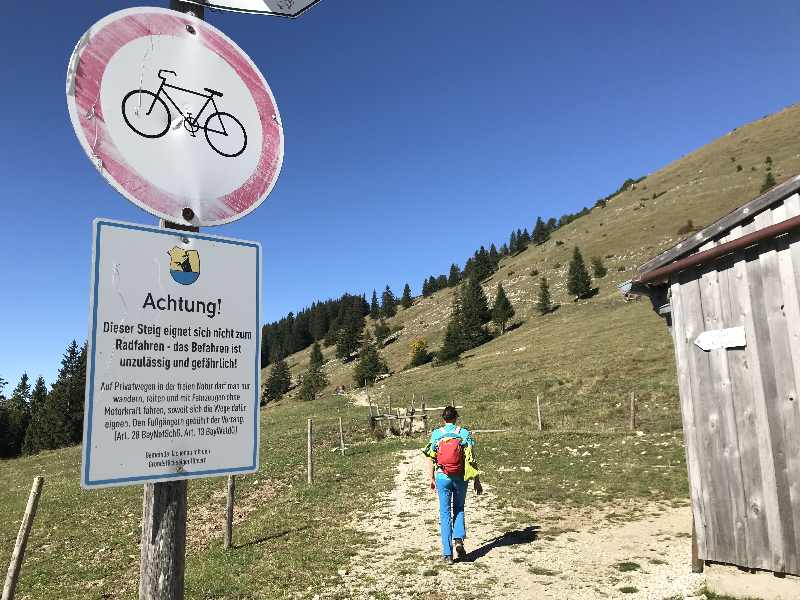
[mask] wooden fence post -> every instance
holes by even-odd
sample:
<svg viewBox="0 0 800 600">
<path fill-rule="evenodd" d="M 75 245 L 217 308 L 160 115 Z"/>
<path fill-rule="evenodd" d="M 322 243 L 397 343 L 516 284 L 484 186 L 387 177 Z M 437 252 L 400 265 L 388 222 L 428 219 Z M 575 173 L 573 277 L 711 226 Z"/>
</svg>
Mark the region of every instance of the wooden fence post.
<svg viewBox="0 0 800 600">
<path fill-rule="evenodd" d="M 345 445 L 343 435 L 343 429 L 342 418 L 340 415 L 339 420 L 339 428 L 340 446 L 340 450 L 342 455 L 346 454 L 345 453 Z"/>
<path fill-rule="evenodd" d="M 428 417 L 426 409 L 426 404 L 423 399 L 421 406 L 422 413 L 423 417 L 424 430 L 427 435 L 428 429 Z"/>
<path fill-rule="evenodd" d="M 543 430 L 542 418 L 541 414 L 540 401 L 540 395 L 537 394 L 536 399 L 537 408 L 538 426 L 538 430 L 541 431 Z"/>
<path fill-rule="evenodd" d="M 139 600 L 182 600 L 184 596 L 185 553 L 186 533 L 187 494 L 187 480 L 144 484 L 140 564 Z"/>
<path fill-rule="evenodd" d="M 235 495 L 235 476 L 231 475 L 228 475 L 227 480 L 227 494 L 226 517 L 225 544 L 225 549 L 230 549 L 232 546 L 233 524 L 234 503 Z"/>
<path fill-rule="evenodd" d="M 694 516 L 692 518 L 692 534 L 691 557 L 691 568 L 693 573 L 703 573 L 704 569 L 704 561 L 699 558 L 699 554 L 696 535 Z"/>
<path fill-rule="evenodd" d="M 12 555 L 3 590 L 2 600 L 13 600 L 18 579 L 23 561 L 28 539 L 36 513 L 39 499 L 44 480 L 43 476 L 36 476 L 34 480 L 20 527 Z"/>
<path fill-rule="evenodd" d="M 630 429 L 635 431 L 636 427 L 636 403 L 635 392 L 631 392 L 630 399 Z"/>
<path fill-rule="evenodd" d="M 313 420 L 309 417 L 307 424 L 307 484 L 313 484 Z"/>
</svg>

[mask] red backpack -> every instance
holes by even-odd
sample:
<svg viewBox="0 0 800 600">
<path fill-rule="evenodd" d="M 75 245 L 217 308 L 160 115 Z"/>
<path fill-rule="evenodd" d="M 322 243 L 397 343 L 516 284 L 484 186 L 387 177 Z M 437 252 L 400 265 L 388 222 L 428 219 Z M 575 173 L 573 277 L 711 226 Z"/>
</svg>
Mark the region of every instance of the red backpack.
<svg viewBox="0 0 800 600">
<path fill-rule="evenodd" d="M 436 457 L 436 461 L 443 473 L 449 476 L 464 476 L 464 453 L 460 437 L 447 437 L 439 441 Z M 460 427 L 457 427 L 455 434 L 460 433 Z"/>
</svg>

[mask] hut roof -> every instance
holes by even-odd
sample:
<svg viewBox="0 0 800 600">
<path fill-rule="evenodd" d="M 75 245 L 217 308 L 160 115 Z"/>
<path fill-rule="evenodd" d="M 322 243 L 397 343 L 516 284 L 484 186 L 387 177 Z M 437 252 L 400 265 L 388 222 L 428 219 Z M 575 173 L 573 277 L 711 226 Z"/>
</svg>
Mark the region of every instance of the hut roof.
<svg viewBox="0 0 800 600">
<path fill-rule="evenodd" d="M 711 239 L 731 229 L 744 221 L 782 201 L 800 190 L 800 175 L 797 175 L 778 185 L 710 225 L 645 263 L 638 268 L 638 277 L 641 277 L 653 271 L 680 259 L 689 254 Z"/>
</svg>

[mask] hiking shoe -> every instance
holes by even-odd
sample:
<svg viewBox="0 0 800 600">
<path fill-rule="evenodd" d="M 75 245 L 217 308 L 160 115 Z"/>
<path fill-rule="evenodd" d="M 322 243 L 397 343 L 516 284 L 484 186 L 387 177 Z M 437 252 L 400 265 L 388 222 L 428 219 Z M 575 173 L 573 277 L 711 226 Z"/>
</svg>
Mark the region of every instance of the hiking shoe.
<svg viewBox="0 0 800 600">
<path fill-rule="evenodd" d="M 456 554 L 459 560 L 465 559 L 467 554 L 464 547 L 463 540 L 456 538 L 454 541 L 454 546 Z"/>
<path fill-rule="evenodd" d="M 444 555 L 442 561 L 447 565 L 452 565 L 454 562 L 453 557 L 449 555 Z"/>
</svg>

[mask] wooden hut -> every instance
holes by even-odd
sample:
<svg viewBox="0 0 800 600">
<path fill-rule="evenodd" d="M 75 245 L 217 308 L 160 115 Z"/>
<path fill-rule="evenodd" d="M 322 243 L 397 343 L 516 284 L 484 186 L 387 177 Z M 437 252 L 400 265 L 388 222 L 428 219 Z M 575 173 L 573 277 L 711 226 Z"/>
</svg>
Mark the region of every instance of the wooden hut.
<svg viewBox="0 0 800 600">
<path fill-rule="evenodd" d="M 649 295 L 657 312 L 666 319 L 673 337 L 697 547 L 699 559 L 800 576 L 800 338 L 800 175 L 774 188 L 641 266 L 636 278 L 621 287 L 623 292 Z"/>
</svg>

